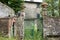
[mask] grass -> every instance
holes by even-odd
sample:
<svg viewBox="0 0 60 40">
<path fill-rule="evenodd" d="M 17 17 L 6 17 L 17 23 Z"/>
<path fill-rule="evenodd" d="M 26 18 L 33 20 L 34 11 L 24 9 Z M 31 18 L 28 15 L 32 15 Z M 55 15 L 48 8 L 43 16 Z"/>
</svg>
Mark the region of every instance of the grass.
<svg viewBox="0 0 60 40">
<path fill-rule="evenodd" d="M 38 31 L 39 32 L 36 32 L 31 29 L 29 30 L 30 29 L 26 29 L 25 32 L 25 36 L 24 40 L 42 40 L 42 33 Z"/>
<path fill-rule="evenodd" d="M 39 31 L 37 31 L 37 28 L 34 28 L 34 25 L 33 26 L 30 25 L 30 26 L 26 26 L 24 30 L 24 40 L 43 40 L 43 37 L 42 37 L 42 21 L 39 22 L 40 23 L 40 28 L 39 28 Z M 12 37 L 12 38 L 0 37 L 0 40 L 16 40 L 16 38 L 15 39 Z M 32 27 L 32 29 L 30 29 Z M 29 29 L 28 29 L 29 28 Z"/>
<path fill-rule="evenodd" d="M 12 36 L 12 38 L 0 37 L 0 40 L 15 40 Z"/>
<path fill-rule="evenodd" d="M 24 40 L 43 40 L 43 39 L 42 35 L 43 37 L 42 30 L 42 21 L 38 22 L 40 23 L 40 26 L 39 31 L 35 30 L 34 25 L 33 26 L 27 26 L 24 32 L 25 32 L 24 35 L 25 33 L 24 37 L 25 35 Z M 32 29 L 28 29 L 27 27 L 31 28 L 32 27 Z"/>
<path fill-rule="evenodd" d="M 42 40 L 42 35 L 41 30 L 36 32 L 36 31 L 33 30 L 35 29 L 25 29 L 24 40 Z M 0 40 L 17 40 L 13 38 L 14 37 L 10 38 L 4 37 L 0 37 Z"/>
</svg>

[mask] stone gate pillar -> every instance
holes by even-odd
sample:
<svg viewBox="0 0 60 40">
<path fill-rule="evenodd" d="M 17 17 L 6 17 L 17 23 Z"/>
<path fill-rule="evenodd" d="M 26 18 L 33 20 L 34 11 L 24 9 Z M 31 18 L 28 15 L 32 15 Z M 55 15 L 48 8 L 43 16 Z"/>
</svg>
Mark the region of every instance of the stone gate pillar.
<svg viewBox="0 0 60 40">
<path fill-rule="evenodd" d="M 47 8 L 48 4 L 44 2 L 42 4 L 42 10 L 43 22 L 43 36 L 44 40 L 48 40 L 46 38 L 45 32 L 44 23 L 45 16 L 47 15 Z"/>
<path fill-rule="evenodd" d="M 47 8 L 48 4 L 44 2 L 43 4 L 42 2 L 42 15 L 43 17 L 47 15 Z"/>
<path fill-rule="evenodd" d="M 19 15 L 18 16 L 17 20 L 16 21 L 17 33 L 16 31 L 17 36 L 17 40 L 23 40 L 24 38 L 24 19 L 25 15 L 24 11 L 21 11 Z"/>
</svg>

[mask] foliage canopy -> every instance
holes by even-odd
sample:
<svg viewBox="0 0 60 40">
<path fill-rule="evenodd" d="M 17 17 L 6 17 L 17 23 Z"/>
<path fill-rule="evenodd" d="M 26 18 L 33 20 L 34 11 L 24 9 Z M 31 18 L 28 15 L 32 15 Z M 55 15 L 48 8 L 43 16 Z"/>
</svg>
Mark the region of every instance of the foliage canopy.
<svg viewBox="0 0 60 40">
<path fill-rule="evenodd" d="M 24 5 L 23 7 L 24 3 L 24 0 L 0 0 L 1 2 L 9 6 L 13 9 L 14 9 L 16 13 L 21 10 L 24 9 Z"/>
<path fill-rule="evenodd" d="M 56 16 L 54 17 L 60 16 L 60 0 L 45 0 L 48 4 L 48 10 L 47 8 L 48 12 L 48 15 L 51 16 Z"/>
</svg>

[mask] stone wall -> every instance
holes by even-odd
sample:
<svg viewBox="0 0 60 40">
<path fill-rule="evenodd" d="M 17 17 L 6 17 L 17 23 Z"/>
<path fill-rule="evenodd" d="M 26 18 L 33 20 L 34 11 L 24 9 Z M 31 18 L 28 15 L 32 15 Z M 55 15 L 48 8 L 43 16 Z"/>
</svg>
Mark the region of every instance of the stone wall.
<svg viewBox="0 0 60 40">
<path fill-rule="evenodd" d="M 0 18 L 0 34 L 7 35 L 8 33 L 8 21 L 9 20 L 5 19 Z"/>
<path fill-rule="evenodd" d="M 60 18 L 59 17 L 49 17 L 49 16 L 45 16 L 43 17 L 43 25 L 45 26 L 43 27 L 44 37 L 51 36 L 50 38 L 48 37 L 48 40 L 53 40 L 53 39 L 56 40 L 55 38 L 58 38 L 58 36 L 60 37 Z M 52 39 L 52 38 L 54 38 Z M 51 38 L 51 39 L 50 38 Z M 58 40 L 58 39 L 57 39 Z"/>
<path fill-rule="evenodd" d="M 12 24 L 12 18 L 0 18 L 0 36 L 11 36 L 10 33 L 11 28 Z"/>
<path fill-rule="evenodd" d="M 7 17 L 10 15 L 12 17 L 13 17 L 15 12 L 14 11 L 13 9 L 6 5 L 0 2 L 0 18 Z"/>
<path fill-rule="evenodd" d="M 0 35 L 1 33 L 4 37 L 4 35 L 8 36 L 6 35 L 11 36 L 10 33 L 12 24 L 12 20 L 14 19 L 12 19 L 15 15 L 14 16 L 15 13 L 13 9 L 6 5 L 0 2 Z M 10 16 L 10 17 L 9 18 L 9 16 Z"/>
<path fill-rule="evenodd" d="M 48 37 L 47 40 L 60 40 L 60 37 Z"/>
</svg>

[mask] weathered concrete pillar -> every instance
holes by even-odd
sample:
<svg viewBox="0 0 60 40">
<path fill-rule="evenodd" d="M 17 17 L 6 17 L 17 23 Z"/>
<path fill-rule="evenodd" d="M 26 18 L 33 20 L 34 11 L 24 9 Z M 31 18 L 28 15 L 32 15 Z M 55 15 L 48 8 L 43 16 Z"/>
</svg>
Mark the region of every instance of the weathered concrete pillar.
<svg viewBox="0 0 60 40">
<path fill-rule="evenodd" d="M 48 4 L 44 2 L 42 4 L 42 12 L 43 20 L 43 24 L 44 26 L 44 21 L 46 15 L 47 17 L 47 8 Z M 48 40 L 46 38 L 45 32 L 44 34 L 45 30 L 44 31 L 45 28 L 43 26 L 43 36 L 44 40 Z"/>
<path fill-rule="evenodd" d="M 16 32 L 17 36 L 17 40 L 23 40 L 24 38 L 24 21 L 25 13 L 23 12 L 24 11 L 20 12 L 19 16 L 20 15 L 17 19 L 16 21 L 17 33 Z"/>
</svg>

